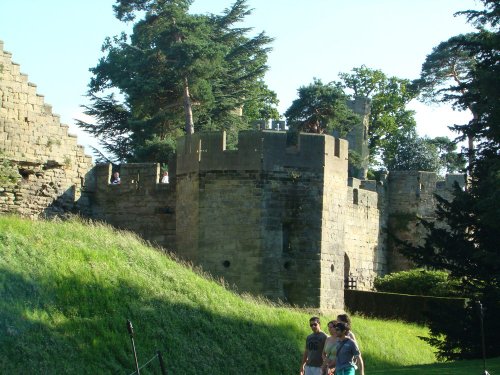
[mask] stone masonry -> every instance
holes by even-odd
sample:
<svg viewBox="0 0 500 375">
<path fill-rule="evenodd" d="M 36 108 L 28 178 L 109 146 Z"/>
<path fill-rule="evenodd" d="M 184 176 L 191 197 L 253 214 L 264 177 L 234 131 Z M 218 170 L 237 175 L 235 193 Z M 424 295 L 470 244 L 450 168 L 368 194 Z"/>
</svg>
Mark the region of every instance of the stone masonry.
<svg viewBox="0 0 500 375">
<path fill-rule="evenodd" d="M 301 134 L 294 145 L 284 131 L 240 131 L 237 150 L 226 150 L 225 133 L 200 133 L 178 139 L 176 159 L 169 165 L 170 184 L 160 184 L 160 167 L 155 163 L 120 165 L 121 185 L 110 184 L 112 165 L 94 165 L 52 111 L 11 58 L 0 41 L 0 158 L 4 158 L 19 175 L 18 183 L 0 187 L 0 212 L 11 212 L 34 218 L 74 212 L 139 234 L 145 239 L 172 251 L 244 291 L 301 306 L 319 307 L 324 309 L 343 308 L 345 286 L 369 291 L 376 275 L 412 267 L 398 252 L 391 235 L 418 242 L 423 234 L 417 223 L 419 217 L 433 218 L 436 203 L 434 192 L 451 199 L 451 187 L 455 181 L 463 186 L 463 176 L 447 176 L 446 181 L 439 181 L 435 173 L 413 171 L 393 172 L 378 182 L 366 180 L 366 165 L 348 173 L 348 147 L 356 150 L 366 162 L 366 117 L 370 104 L 360 97 L 349 105 L 363 116 L 363 122 L 350 136 L 350 142 L 327 135 Z"/>
<path fill-rule="evenodd" d="M 44 97 L 36 92 L 36 85 L 28 81 L 27 75 L 20 73 L 20 66 L 11 60 L 11 54 L 3 50 L 3 42 L 0 40 L 0 158 L 3 153 L 10 161 L 13 167 L 19 171 L 19 183 L 10 187 L 0 187 L 0 211 L 16 213 L 35 218 L 41 214 L 48 216 L 74 210 L 84 210 L 88 206 L 88 202 L 80 201 L 82 189 L 86 175 L 92 167 L 92 160 L 90 156 L 85 155 L 82 146 L 78 146 L 76 137 L 68 133 L 68 126 L 60 124 L 59 116 L 53 113 L 51 106 L 44 102 Z"/>
</svg>

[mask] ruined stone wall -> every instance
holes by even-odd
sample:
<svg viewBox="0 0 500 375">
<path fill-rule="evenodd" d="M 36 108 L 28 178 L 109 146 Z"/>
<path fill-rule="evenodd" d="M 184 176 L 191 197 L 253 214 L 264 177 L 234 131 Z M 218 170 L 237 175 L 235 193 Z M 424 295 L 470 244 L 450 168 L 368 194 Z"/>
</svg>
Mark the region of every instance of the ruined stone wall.
<svg viewBox="0 0 500 375">
<path fill-rule="evenodd" d="M 36 85 L 28 81 L 28 76 L 20 72 L 20 66 L 11 60 L 11 54 L 3 50 L 3 42 L 0 41 L 0 152 L 20 174 L 18 183 L 12 186 L 0 186 L 0 212 L 12 212 L 31 217 L 42 215 L 52 215 L 77 210 L 85 212 L 88 206 L 88 200 L 82 194 L 82 187 L 86 176 L 92 165 L 91 157 L 84 154 L 83 147 L 77 144 L 76 137 L 68 134 L 68 126 L 61 124 L 58 115 L 52 113 L 52 107 L 44 102 L 44 97 L 36 92 Z"/>
<path fill-rule="evenodd" d="M 420 243 L 425 236 L 425 229 L 418 223 L 420 217 L 431 221 L 435 216 L 436 202 L 434 194 L 436 193 L 448 199 L 453 199 L 452 188 L 455 181 L 461 186 L 465 185 L 464 175 L 447 175 L 445 181 L 438 181 L 438 176 L 434 172 L 411 171 L 390 171 L 388 178 L 388 188 L 387 205 L 389 238 L 387 248 L 389 259 L 389 272 L 395 272 L 408 269 L 413 267 L 410 261 L 399 253 L 398 246 L 391 240 L 392 236 L 416 244 Z"/>
<path fill-rule="evenodd" d="M 169 184 L 159 183 L 160 173 L 160 166 L 156 163 L 131 164 L 122 164 L 120 170 L 121 184 L 110 184 L 112 169 L 111 164 L 97 165 L 94 169 L 94 179 L 88 182 L 86 187 L 91 205 L 89 216 L 94 219 L 104 221 L 118 228 L 136 232 L 143 238 L 168 250 L 175 250 L 176 246 L 175 207 L 175 174 L 171 173 Z"/>
</svg>

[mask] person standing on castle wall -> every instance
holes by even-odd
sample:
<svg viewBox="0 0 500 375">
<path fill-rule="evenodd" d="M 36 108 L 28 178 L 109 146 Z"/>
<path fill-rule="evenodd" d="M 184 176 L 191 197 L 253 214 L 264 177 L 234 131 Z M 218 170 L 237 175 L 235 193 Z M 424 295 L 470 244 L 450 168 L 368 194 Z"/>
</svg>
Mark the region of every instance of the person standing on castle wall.
<svg viewBox="0 0 500 375">
<path fill-rule="evenodd" d="M 324 332 L 321 331 L 320 320 L 318 317 L 311 317 L 309 321 L 310 326 L 313 333 L 307 336 L 305 350 L 303 355 L 300 373 L 302 375 L 321 375 L 322 373 L 323 358 L 322 356 L 325 343 L 327 336 Z"/>
<path fill-rule="evenodd" d="M 165 183 L 168 184 L 169 182 L 169 176 L 168 171 L 164 171 L 162 176 L 161 183 Z"/>
<path fill-rule="evenodd" d="M 356 339 L 355 335 L 352 331 L 351 326 L 351 321 L 350 317 L 346 314 L 339 314 L 337 317 L 337 322 L 341 322 L 346 324 L 347 331 L 346 332 L 346 336 L 353 340 L 356 345 L 358 345 Z M 362 357 L 360 353 L 357 357 L 356 363 L 359 368 L 360 372 L 361 375 L 364 375 L 364 362 Z"/>
<path fill-rule="evenodd" d="M 119 172 L 114 172 L 111 178 L 110 183 L 113 184 L 120 184 L 121 182 L 120 175 L 119 177 Z"/>
</svg>

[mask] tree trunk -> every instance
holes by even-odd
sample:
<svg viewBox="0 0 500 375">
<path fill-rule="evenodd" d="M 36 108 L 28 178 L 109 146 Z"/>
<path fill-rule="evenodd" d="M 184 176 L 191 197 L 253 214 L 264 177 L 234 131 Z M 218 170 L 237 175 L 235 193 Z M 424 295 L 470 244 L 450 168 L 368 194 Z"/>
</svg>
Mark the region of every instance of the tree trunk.
<svg viewBox="0 0 500 375">
<path fill-rule="evenodd" d="M 467 156 L 468 160 L 468 164 L 465 189 L 467 190 L 471 187 L 470 186 L 471 181 L 470 180 L 472 164 L 473 164 L 475 157 L 475 155 L 474 136 L 468 133 L 467 137 L 468 143 Z M 477 120 L 478 116 L 473 112 L 471 111 L 473 114 L 473 121 Z"/>
<path fill-rule="evenodd" d="M 194 132 L 194 126 L 192 110 L 192 105 L 189 92 L 189 87 L 187 77 L 184 77 L 184 81 L 183 100 L 185 116 L 185 128 L 186 134 L 193 134 Z"/>
</svg>

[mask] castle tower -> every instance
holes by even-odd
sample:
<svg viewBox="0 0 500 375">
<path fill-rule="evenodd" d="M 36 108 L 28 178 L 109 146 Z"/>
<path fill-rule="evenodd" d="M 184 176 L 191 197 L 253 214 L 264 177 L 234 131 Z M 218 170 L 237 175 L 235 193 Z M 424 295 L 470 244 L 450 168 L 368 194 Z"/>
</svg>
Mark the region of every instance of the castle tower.
<svg viewBox="0 0 500 375">
<path fill-rule="evenodd" d="M 349 165 L 349 176 L 360 179 L 366 179 L 367 175 L 369 160 L 368 134 L 369 126 L 369 122 L 370 106 L 371 100 L 364 97 L 356 97 L 353 101 L 349 101 L 348 104 L 352 111 L 361 116 L 361 122 L 354 127 L 351 132 L 348 133 L 347 138 L 349 145 L 349 149 L 357 153 L 360 158 L 360 166 L 355 166 Z"/>
<path fill-rule="evenodd" d="M 331 224 L 327 229 L 323 224 L 340 214 L 329 201 L 337 201 L 337 207 L 341 206 L 346 194 L 347 168 L 347 142 L 330 136 L 311 134 L 300 134 L 297 146 L 287 146 L 287 135 L 282 132 L 240 132 L 238 150 L 225 150 L 225 133 L 208 133 L 196 134 L 179 139 L 177 149 L 177 190 L 176 223 L 178 253 L 215 275 L 224 277 L 227 282 L 236 284 L 239 290 L 283 300 L 296 305 L 343 309 L 344 252 L 343 247 L 343 226 Z"/>
</svg>

